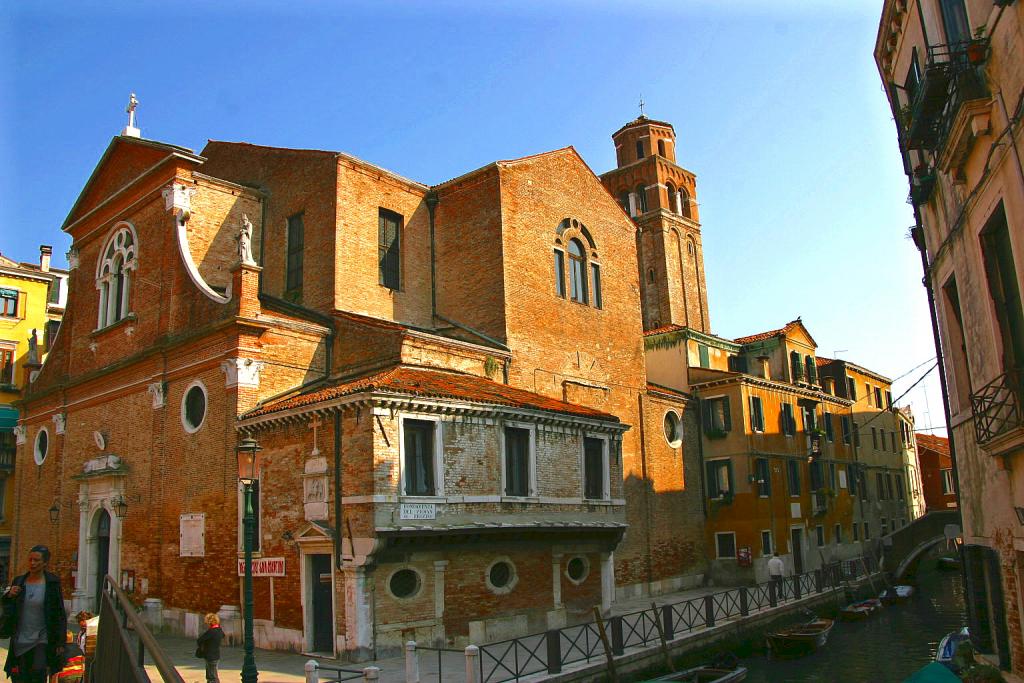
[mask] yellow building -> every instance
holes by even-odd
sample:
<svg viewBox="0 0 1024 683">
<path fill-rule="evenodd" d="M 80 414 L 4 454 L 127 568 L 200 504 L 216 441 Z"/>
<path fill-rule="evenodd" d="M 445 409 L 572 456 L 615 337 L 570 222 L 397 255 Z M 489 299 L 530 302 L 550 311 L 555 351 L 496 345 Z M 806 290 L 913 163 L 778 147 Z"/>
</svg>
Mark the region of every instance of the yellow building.
<svg viewBox="0 0 1024 683">
<path fill-rule="evenodd" d="M 899 420 L 892 408 L 889 379 L 842 360 L 817 357 L 815 341 L 799 319 L 775 330 L 731 340 L 676 326 L 653 330 L 644 337 L 651 382 L 689 392 L 698 398 L 699 418 L 689 427 L 700 432 L 711 576 L 717 582 L 767 581 L 767 560 L 777 551 L 791 573 L 802 573 L 836 561 L 878 553 L 881 537 L 907 524 L 911 515 Z"/>
<path fill-rule="evenodd" d="M 20 263 L 0 255 L 0 583 L 7 583 L 10 558 L 10 544 L 14 497 L 14 459 L 18 411 L 14 404 L 23 397 L 24 389 L 41 363 L 58 330 L 67 292 L 67 272 L 50 268 L 51 247 L 45 245 L 40 248 L 39 264 Z"/>
</svg>

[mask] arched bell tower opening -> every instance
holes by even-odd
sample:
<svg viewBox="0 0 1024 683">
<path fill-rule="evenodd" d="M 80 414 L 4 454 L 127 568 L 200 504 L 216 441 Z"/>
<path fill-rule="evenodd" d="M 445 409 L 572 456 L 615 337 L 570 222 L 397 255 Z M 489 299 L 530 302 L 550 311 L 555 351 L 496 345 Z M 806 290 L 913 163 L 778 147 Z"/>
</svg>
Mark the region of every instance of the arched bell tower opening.
<svg viewBox="0 0 1024 683">
<path fill-rule="evenodd" d="M 676 134 L 672 124 L 641 115 L 611 135 L 616 148 L 617 168 L 602 175 L 600 179 L 636 224 L 644 329 L 649 330 L 662 325 L 677 324 L 705 332 L 710 331 L 704 271 L 700 225 L 696 199 L 696 175 L 677 164 Z"/>
</svg>

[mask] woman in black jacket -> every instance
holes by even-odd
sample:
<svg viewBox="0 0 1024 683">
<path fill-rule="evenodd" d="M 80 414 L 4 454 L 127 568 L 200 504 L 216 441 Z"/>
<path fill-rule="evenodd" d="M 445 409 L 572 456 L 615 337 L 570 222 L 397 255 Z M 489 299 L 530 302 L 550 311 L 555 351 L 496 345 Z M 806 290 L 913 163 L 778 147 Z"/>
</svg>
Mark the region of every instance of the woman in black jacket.
<svg viewBox="0 0 1024 683">
<path fill-rule="evenodd" d="M 225 635 L 220 627 L 218 614 L 208 613 L 204 620 L 209 628 L 198 637 L 196 656 L 206 660 L 206 683 L 219 683 L 218 664 L 220 657 L 220 645 Z"/>
<path fill-rule="evenodd" d="M 28 558 L 28 572 L 15 578 L 2 597 L 5 630 L 9 632 L 11 638 L 4 670 L 16 683 L 45 683 L 49 674 L 60 672 L 64 665 L 64 647 L 67 629 L 67 620 L 58 576 L 45 571 L 51 555 L 47 546 L 37 545 L 30 550 Z"/>
</svg>

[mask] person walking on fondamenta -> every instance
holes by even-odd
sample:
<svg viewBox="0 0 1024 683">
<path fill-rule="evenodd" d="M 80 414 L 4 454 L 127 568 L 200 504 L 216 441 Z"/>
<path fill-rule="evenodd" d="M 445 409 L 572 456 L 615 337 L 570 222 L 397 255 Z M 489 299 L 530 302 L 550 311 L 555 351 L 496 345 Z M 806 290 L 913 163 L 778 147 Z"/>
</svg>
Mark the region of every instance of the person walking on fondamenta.
<svg viewBox="0 0 1024 683">
<path fill-rule="evenodd" d="M 50 550 L 45 545 L 36 545 L 30 551 L 28 557 L 28 572 L 15 578 L 2 597 L 3 619 L 0 625 L 0 637 L 10 637 L 9 651 L 4 669 L 15 683 L 45 683 L 49 674 L 60 672 L 64 666 L 64 654 L 67 630 L 67 621 L 59 578 L 46 570 L 50 557 Z"/>
</svg>

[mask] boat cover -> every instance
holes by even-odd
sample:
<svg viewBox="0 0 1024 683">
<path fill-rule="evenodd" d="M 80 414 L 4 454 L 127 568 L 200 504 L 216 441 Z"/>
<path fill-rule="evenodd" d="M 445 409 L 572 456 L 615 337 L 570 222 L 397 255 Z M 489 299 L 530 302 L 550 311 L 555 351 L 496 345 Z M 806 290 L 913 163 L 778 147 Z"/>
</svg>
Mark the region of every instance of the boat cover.
<svg viewBox="0 0 1024 683">
<path fill-rule="evenodd" d="M 937 662 L 932 662 L 913 674 L 902 683 L 957 683 L 962 680 L 950 671 L 947 667 Z"/>
</svg>

